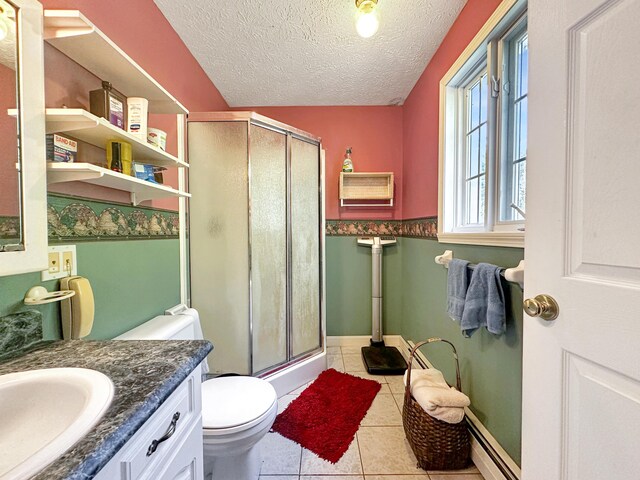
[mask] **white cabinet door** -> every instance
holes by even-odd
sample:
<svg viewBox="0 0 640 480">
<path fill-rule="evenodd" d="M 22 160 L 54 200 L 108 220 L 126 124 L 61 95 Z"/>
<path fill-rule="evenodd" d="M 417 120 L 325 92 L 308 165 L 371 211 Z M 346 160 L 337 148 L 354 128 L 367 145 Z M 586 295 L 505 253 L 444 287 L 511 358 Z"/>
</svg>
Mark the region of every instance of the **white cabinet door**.
<svg viewBox="0 0 640 480">
<path fill-rule="evenodd" d="M 559 303 L 559 317 L 554 321 L 525 317 L 524 328 L 523 405 L 523 480 L 627 480 L 639 478 L 637 456 L 640 449 L 640 274 L 640 88 L 640 63 L 637 56 L 640 49 L 640 0 L 529 0 L 530 81 L 529 146 L 527 165 L 527 201 L 525 298 L 548 293 Z"/>
</svg>

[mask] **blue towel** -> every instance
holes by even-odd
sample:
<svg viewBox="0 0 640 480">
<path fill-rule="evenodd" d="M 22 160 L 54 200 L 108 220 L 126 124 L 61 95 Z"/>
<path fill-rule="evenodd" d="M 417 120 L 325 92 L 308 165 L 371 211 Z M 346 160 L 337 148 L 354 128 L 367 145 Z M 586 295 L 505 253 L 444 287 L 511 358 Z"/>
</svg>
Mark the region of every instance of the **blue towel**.
<svg viewBox="0 0 640 480">
<path fill-rule="evenodd" d="M 468 268 L 469 262 L 464 260 L 451 259 L 448 266 L 447 295 L 447 312 L 452 319 L 459 322 L 462 319 L 465 306 L 465 299 L 469 283 L 468 278 Z"/>
<path fill-rule="evenodd" d="M 465 337 L 469 337 L 479 328 L 484 326 L 491 334 L 500 335 L 504 333 L 506 326 L 506 319 L 505 300 L 500 273 L 503 268 L 484 263 L 479 263 L 473 272 L 466 296 L 464 309 L 461 322 L 462 333 Z"/>
</svg>

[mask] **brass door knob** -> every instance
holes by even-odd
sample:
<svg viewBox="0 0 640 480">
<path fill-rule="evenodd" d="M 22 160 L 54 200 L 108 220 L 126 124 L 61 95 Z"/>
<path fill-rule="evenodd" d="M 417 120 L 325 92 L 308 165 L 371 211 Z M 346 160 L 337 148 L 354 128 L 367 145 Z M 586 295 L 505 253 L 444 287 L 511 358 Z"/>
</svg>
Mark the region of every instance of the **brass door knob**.
<svg viewBox="0 0 640 480">
<path fill-rule="evenodd" d="M 541 294 L 532 299 L 526 299 L 523 303 L 524 310 L 526 314 L 532 317 L 539 317 L 545 320 L 550 321 L 554 320 L 558 317 L 559 307 L 556 301 L 550 295 Z"/>
</svg>

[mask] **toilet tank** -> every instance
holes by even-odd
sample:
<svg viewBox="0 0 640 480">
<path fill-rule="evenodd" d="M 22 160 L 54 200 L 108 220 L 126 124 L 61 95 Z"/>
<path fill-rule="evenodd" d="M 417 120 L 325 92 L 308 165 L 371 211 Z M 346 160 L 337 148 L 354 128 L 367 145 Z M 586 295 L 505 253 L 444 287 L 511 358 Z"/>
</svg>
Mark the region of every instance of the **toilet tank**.
<svg viewBox="0 0 640 480">
<path fill-rule="evenodd" d="M 115 340 L 199 340 L 203 339 L 199 326 L 195 323 L 199 321 L 191 315 L 162 315 L 156 317 L 125 333 L 115 338 Z"/>
</svg>

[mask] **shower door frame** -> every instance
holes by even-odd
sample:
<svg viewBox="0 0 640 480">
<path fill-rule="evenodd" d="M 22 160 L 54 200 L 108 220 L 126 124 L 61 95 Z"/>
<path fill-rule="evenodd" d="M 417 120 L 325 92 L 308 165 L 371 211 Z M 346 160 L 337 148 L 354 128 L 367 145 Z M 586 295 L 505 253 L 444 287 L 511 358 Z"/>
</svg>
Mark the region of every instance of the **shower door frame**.
<svg viewBox="0 0 640 480">
<path fill-rule="evenodd" d="M 247 189 L 248 221 L 247 225 L 248 241 L 248 275 L 249 363 L 248 361 L 250 375 L 260 377 L 267 377 L 324 352 L 326 339 L 324 334 L 325 324 L 325 242 L 324 171 L 321 138 L 304 131 L 253 112 L 206 112 L 202 113 L 189 113 L 188 122 L 245 122 L 247 130 Z M 285 135 L 286 171 L 286 359 L 281 362 L 258 371 L 254 371 L 254 338 L 252 267 L 252 211 L 251 138 L 252 126 L 269 130 Z M 292 336 L 293 332 L 292 303 L 292 255 L 291 202 L 292 142 L 293 138 L 317 146 L 318 150 L 317 164 L 318 172 L 318 260 L 319 289 L 318 296 L 318 330 L 319 346 L 294 356 Z"/>
</svg>

